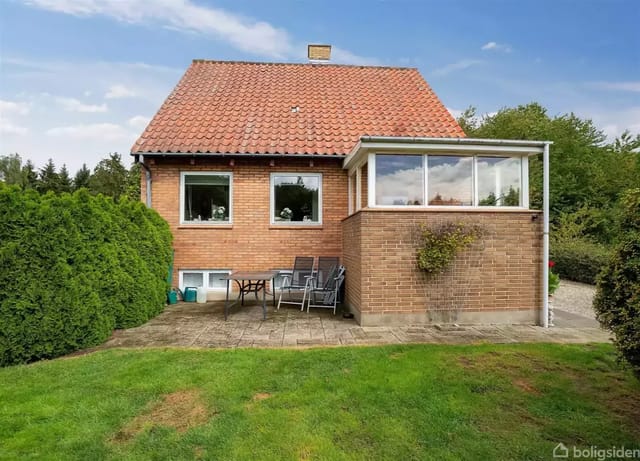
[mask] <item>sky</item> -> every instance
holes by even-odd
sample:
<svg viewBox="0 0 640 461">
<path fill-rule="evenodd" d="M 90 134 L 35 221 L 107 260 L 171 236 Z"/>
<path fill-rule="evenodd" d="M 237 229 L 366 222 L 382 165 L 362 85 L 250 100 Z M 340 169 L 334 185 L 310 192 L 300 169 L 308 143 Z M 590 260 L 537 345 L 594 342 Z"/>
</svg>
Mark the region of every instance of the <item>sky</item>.
<svg viewBox="0 0 640 461">
<path fill-rule="evenodd" d="M 417 67 L 449 110 L 456 116 L 471 105 L 481 114 L 492 114 L 500 109 L 536 101 L 546 107 L 552 116 L 571 112 L 591 120 L 613 140 L 626 129 L 640 134 L 640 0 L 340 0 L 218 0 L 0 0 L 0 155 L 16 153 L 42 167 L 50 157 L 58 167 L 65 163 L 73 174 L 85 162 L 91 169 L 110 152 L 119 152 L 128 165 L 131 146 L 194 59 L 284 62 L 305 62 L 307 43 L 332 44 L 332 63 Z"/>
</svg>

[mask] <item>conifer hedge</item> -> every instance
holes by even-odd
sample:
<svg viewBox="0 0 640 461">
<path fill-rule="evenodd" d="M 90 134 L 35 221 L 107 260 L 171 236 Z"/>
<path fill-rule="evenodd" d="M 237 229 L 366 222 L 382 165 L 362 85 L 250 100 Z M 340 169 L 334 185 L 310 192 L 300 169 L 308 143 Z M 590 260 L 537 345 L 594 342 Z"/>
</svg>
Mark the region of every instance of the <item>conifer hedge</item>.
<svg viewBox="0 0 640 461">
<path fill-rule="evenodd" d="M 171 261 L 171 234 L 167 223 L 154 211 L 146 208 L 142 203 L 126 200 L 117 201 L 100 195 L 94 196 L 82 189 L 74 193 L 40 195 L 33 191 L 9 187 L 0 183 L 0 365 L 8 365 L 55 357 L 101 343 L 108 338 L 114 328 L 126 328 L 141 324 L 159 313 L 163 308 L 168 287 L 166 279 Z"/>
</svg>

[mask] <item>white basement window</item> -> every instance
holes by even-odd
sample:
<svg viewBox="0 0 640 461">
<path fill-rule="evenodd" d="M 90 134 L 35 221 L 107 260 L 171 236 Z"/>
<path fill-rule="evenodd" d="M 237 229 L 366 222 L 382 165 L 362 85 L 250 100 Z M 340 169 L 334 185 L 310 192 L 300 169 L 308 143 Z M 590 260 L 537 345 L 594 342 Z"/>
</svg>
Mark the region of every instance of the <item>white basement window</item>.
<svg viewBox="0 0 640 461">
<path fill-rule="evenodd" d="M 181 172 L 180 198 L 180 215 L 182 224 L 227 224 L 232 222 L 232 174 L 221 172 Z"/>
<path fill-rule="evenodd" d="M 271 173 L 270 208 L 271 224 L 316 225 L 322 223 L 322 174 L 282 173 Z"/>
<path fill-rule="evenodd" d="M 225 269 L 211 269 L 205 270 L 195 269 L 193 270 L 179 270 L 179 287 L 182 291 L 187 287 L 194 287 L 198 288 L 204 286 L 209 291 L 226 291 L 226 281 L 220 278 L 228 274 L 232 271 Z"/>
</svg>

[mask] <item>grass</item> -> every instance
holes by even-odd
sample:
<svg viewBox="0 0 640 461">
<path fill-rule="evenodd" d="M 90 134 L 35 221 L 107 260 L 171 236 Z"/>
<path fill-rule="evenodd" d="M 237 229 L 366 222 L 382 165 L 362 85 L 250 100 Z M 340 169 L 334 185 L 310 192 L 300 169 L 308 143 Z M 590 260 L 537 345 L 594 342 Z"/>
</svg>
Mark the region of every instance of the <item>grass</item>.
<svg viewBox="0 0 640 461">
<path fill-rule="evenodd" d="M 66 460 L 261 459 L 392 459 L 477 460 L 496 459 L 549 459 L 557 442 L 582 447 L 640 447 L 640 383 L 628 373 L 618 369 L 611 345 L 577 345 L 523 344 L 454 346 L 425 345 L 297 350 L 187 350 L 183 349 L 111 350 L 0 370 L 0 459 L 62 459 Z"/>
</svg>

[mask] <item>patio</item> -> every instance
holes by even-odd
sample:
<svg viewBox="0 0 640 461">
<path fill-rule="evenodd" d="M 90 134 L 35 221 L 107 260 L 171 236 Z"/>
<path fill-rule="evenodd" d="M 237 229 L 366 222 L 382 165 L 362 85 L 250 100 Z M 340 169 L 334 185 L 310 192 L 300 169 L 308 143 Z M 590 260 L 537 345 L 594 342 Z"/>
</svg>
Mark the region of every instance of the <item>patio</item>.
<svg viewBox="0 0 640 461">
<path fill-rule="evenodd" d="M 609 334 L 600 329 L 595 321 L 582 317 L 578 323 L 574 317 L 557 316 L 556 327 L 546 329 L 535 326 L 476 325 L 472 326 L 424 325 L 361 327 L 352 319 L 343 319 L 340 314 L 334 316 L 330 310 L 316 309 L 307 314 L 294 308 L 282 308 L 277 313 L 272 306 L 268 307 L 267 320 L 262 321 L 262 309 L 260 304 L 251 304 L 232 310 L 228 320 L 224 321 L 223 302 L 210 302 L 205 304 L 181 303 L 167 307 L 163 313 L 140 327 L 116 331 L 110 339 L 98 348 L 131 347 L 195 347 L 218 348 L 253 347 L 293 347 L 429 343 L 444 344 L 541 342 L 570 343 L 609 342 Z"/>
</svg>

